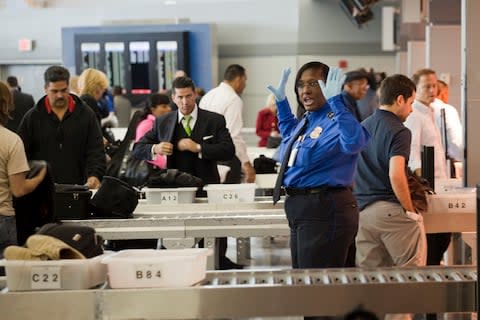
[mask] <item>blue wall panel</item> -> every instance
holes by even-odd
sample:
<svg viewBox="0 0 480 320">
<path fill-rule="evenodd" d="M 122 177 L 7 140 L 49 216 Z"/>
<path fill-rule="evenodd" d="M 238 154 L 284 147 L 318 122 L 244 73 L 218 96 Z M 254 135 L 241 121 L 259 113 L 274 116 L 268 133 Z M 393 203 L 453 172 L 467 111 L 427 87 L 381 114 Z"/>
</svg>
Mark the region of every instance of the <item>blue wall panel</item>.
<svg viewBox="0 0 480 320">
<path fill-rule="evenodd" d="M 171 32 L 189 31 L 189 58 L 190 72 L 189 76 L 193 79 L 196 85 L 207 90 L 211 89 L 213 84 L 212 71 L 213 56 L 212 43 L 215 43 L 212 33 L 212 26 L 208 24 L 179 24 L 177 25 L 155 25 L 133 26 L 114 26 L 62 28 L 62 58 L 64 65 L 71 71 L 75 70 L 75 49 L 74 39 L 75 35 L 80 34 L 112 33 Z"/>
</svg>

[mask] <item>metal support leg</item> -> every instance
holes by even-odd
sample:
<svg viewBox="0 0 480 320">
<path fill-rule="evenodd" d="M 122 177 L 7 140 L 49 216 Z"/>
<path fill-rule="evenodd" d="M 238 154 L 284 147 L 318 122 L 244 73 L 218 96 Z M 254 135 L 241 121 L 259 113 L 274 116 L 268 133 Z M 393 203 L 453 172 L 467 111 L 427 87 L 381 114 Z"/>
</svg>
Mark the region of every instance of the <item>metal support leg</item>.
<svg viewBox="0 0 480 320">
<path fill-rule="evenodd" d="M 207 259 L 207 269 L 209 270 L 213 270 L 218 269 L 219 265 L 218 255 L 217 250 L 215 243 L 215 238 L 213 237 L 207 237 L 205 238 L 204 239 L 204 244 L 205 248 L 211 248 L 213 251 L 213 255 L 208 256 Z"/>
<path fill-rule="evenodd" d="M 238 238 L 236 239 L 237 249 L 237 263 L 242 264 L 244 265 L 249 264 L 249 259 L 251 259 L 250 246 L 250 238 Z"/>
<path fill-rule="evenodd" d="M 268 249 L 272 247 L 273 237 L 271 236 L 266 236 L 262 237 L 262 248 L 267 248 L 265 249 L 269 248 Z"/>
</svg>

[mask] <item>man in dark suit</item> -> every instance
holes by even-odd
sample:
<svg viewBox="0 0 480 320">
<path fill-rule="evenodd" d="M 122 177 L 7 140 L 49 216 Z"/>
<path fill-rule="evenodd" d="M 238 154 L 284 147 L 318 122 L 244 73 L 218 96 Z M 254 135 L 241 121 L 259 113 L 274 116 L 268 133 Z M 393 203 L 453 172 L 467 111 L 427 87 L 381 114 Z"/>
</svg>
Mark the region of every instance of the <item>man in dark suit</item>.
<svg viewBox="0 0 480 320">
<path fill-rule="evenodd" d="M 12 131 L 16 132 L 19 125 L 25 113 L 34 106 L 35 102 L 31 94 L 22 93 L 20 88 L 18 85 L 18 79 L 14 76 L 8 76 L 7 79 L 7 83 L 12 93 L 13 99 L 13 103 L 14 107 L 10 114 L 11 119 L 8 120 L 6 127 Z"/>
<path fill-rule="evenodd" d="M 167 155 L 167 168 L 175 168 L 201 178 L 205 184 L 221 183 L 217 167 L 217 161 L 227 161 L 233 158 L 236 150 L 226 125 L 225 118 L 220 114 L 200 109 L 196 104 L 195 84 L 189 77 L 178 77 L 172 83 L 172 100 L 176 103 L 178 110 L 172 111 L 157 118 L 153 128 L 134 146 L 133 156 L 140 159 L 153 160 L 156 155 Z M 219 247 L 219 269 L 242 268 L 225 257 L 226 245 L 221 245 L 217 243 Z M 226 239 L 220 241 L 226 242 Z"/>
</svg>

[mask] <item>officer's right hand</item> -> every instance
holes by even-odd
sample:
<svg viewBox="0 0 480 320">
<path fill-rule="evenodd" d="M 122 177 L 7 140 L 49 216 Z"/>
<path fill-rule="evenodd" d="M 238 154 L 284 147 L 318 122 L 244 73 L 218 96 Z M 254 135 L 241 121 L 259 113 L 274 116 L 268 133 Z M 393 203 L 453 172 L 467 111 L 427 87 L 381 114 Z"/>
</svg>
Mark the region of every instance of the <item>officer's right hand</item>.
<svg viewBox="0 0 480 320">
<path fill-rule="evenodd" d="M 155 154 L 165 155 L 170 156 L 168 155 L 172 155 L 173 151 L 173 144 L 169 142 L 161 142 L 158 144 L 154 145 L 154 149 L 153 150 Z"/>
<path fill-rule="evenodd" d="M 285 88 L 291 69 L 290 67 L 283 69 L 281 78 L 277 88 L 275 88 L 271 85 L 268 85 L 267 88 L 275 97 L 276 101 L 280 102 L 284 100 L 285 98 Z"/>
</svg>

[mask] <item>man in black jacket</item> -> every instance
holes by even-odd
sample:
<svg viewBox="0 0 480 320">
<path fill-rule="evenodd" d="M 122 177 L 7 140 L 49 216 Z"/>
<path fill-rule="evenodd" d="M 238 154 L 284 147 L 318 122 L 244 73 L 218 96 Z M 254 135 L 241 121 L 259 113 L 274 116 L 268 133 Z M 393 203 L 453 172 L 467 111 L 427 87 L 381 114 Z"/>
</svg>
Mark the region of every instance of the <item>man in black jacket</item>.
<svg viewBox="0 0 480 320">
<path fill-rule="evenodd" d="M 45 160 L 51 165 L 55 182 L 67 184 L 85 184 L 90 188 L 94 189 L 99 187 L 101 179 L 105 173 L 106 161 L 100 127 L 93 111 L 76 96 L 69 93 L 69 71 L 62 66 L 50 66 L 44 74 L 46 96 L 42 97 L 34 107 L 26 113 L 17 131 L 24 143 L 28 160 Z"/>
<path fill-rule="evenodd" d="M 133 155 L 140 159 L 151 160 L 158 154 L 167 156 L 167 168 L 175 168 L 201 178 L 205 184 L 214 183 L 221 183 L 217 167 L 217 161 L 228 161 L 234 156 L 235 149 L 223 116 L 219 114 L 198 108 L 195 100 L 196 96 L 194 83 L 189 77 L 179 77 L 174 80 L 172 97 L 179 108 L 157 118 L 153 128 L 136 144 L 133 150 Z"/>
<path fill-rule="evenodd" d="M 235 148 L 226 124 L 225 118 L 220 114 L 198 108 L 196 101 L 195 85 L 189 77 L 178 77 L 172 83 L 172 99 L 179 109 L 172 111 L 157 118 L 151 131 L 147 132 L 139 142 L 135 144 L 132 155 L 139 159 L 152 160 L 158 154 L 167 156 L 167 168 L 173 168 L 186 172 L 202 179 L 205 184 L 220 184 L 220 179 L 217 167 L 217 161 L 227 161 L 233 158 L 235 153 Z M 235 269 L 244 267 L 230 261 L 225 255 L 227 247 L 227 238 L 218 238 L 216 242 L 220 269 Z"/>
<path fill-rule="evenodd" d="M 18 79 L 14 76 L 8 76 L 7 79 L 7 83 L 11 91 L 13 98 L 13 103 L 14 107 L 10 114 L 11 119 L 7 121 L 6 127 L 12 131 L 16 132 L 19 125 L 25 113 L 33 107 L 35 103 L 32 95 L 21 92 L 21 90 L 18 84 Z"/>
</svg>

